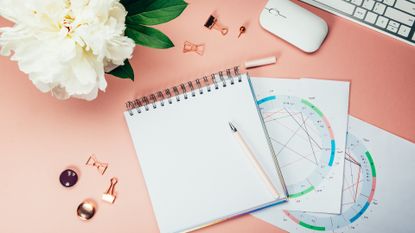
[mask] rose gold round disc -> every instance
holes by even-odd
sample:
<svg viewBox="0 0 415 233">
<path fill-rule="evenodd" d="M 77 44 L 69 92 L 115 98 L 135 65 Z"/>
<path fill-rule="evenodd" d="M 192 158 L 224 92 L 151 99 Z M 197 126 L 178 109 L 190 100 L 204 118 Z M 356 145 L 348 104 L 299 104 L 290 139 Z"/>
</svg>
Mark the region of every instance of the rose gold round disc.
<svg viewBox="0 0 415 233">
<path fill-rule="evenodd" d="M 91 219 L 94 215 L 96 210 L 96 205 L 93 201 L 89 200 L 85 200 L 79 205 L 77 209 L 77 213 L 78 217 L 82 220 L 87 220 Z"/>
</svg>

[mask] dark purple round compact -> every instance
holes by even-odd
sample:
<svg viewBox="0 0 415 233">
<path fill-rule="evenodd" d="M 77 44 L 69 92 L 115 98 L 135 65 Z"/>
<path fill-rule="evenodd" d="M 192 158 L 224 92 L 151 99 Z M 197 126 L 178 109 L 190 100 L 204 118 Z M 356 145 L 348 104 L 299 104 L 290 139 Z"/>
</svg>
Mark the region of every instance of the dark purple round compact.
<svg viewBox="0 0 415 233">
<path fill-rule="evenodd" d="M 78 176 L 76 172 L 70 169 L 65 169 L 61 174 L 59 178 L 61 184 L 65 187 L 70 187 L 74 186 L 77 182 L 78 180 Z"/>
</svg>

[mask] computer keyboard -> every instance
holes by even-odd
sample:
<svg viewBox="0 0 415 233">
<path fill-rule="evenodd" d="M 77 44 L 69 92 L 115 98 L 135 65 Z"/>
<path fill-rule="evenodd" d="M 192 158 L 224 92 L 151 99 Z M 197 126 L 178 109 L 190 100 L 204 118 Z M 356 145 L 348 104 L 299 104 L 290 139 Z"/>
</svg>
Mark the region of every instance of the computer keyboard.
<svg viewBox="0 0 415 233">
<path fill-rule="evenodd" d="M 392 37 L 408 43 L 413 46 L 415 46 L 415 0 L 300 0 L 309 4 L 330 12 L 366 26 L 379 32 L 381 32 Z"/>
</svg>

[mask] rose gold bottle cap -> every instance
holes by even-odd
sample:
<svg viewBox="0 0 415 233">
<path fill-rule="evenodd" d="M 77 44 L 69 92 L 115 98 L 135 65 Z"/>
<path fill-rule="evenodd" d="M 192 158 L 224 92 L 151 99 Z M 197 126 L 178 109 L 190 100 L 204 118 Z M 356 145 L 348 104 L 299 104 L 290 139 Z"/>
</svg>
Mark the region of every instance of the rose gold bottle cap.
<svg viewBox="0 0 415 233">
<path fill-rule="evenodd" d="M 93 200 L 89 199 L 85 200 L 81 203 L 80 204 L 77 209 L 77 214 L 80 219 L 85 221 L 90 219 L 95 215 L 96 209 L 96 204 Z"/>
</svg>

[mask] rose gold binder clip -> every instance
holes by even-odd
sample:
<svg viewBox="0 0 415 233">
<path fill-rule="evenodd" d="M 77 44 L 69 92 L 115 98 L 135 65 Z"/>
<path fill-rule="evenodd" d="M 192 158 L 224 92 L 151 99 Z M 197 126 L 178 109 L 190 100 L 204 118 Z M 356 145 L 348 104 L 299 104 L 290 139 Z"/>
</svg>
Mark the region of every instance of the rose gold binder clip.
<svg viewBox="0 0 415 233">
<path fill-rule="evenodd" d="M 210 29 L 212 29 L 212 28 L 221 32 L 222 35 L 225 35 L 229 32 L 228 27 L 224 26 L 219 23 L 217 18 L 214 16 L 212 15 L 211 14 L 204 25 L 206 27 Z"/>
<path fill-rule="evenodd" d="M 205 45 L 203 44 L 199 44 L 199 45 L 192 43 L 188 41 L 184 42 L 183 53 L 191 52 L 195 52 L 200 55 L 202 56 L 204 53 Z"/>
<path fill-rule="evenodd" d="M 110 186 L 106 192 L 102 195 L 102 200 L 111 204 L 113 204 L 116 198 L 115 185 L 117 184 L 118 180 L 116 177 L 112 177 L 110 181 L 111 182 Z"/>
<path fill-rule="evenodd" d="M 108 167 L 108 163 L 103 163 L 97 160 L 95 156 L 96 155 L 91 155 L 88 160 L 87 159 L 86 165 L 91 166 L 93 166 L 97 168 L 97 170 L 102 174 L 100 175 L 104 175 L 104 174 Z"/>
</svg>

